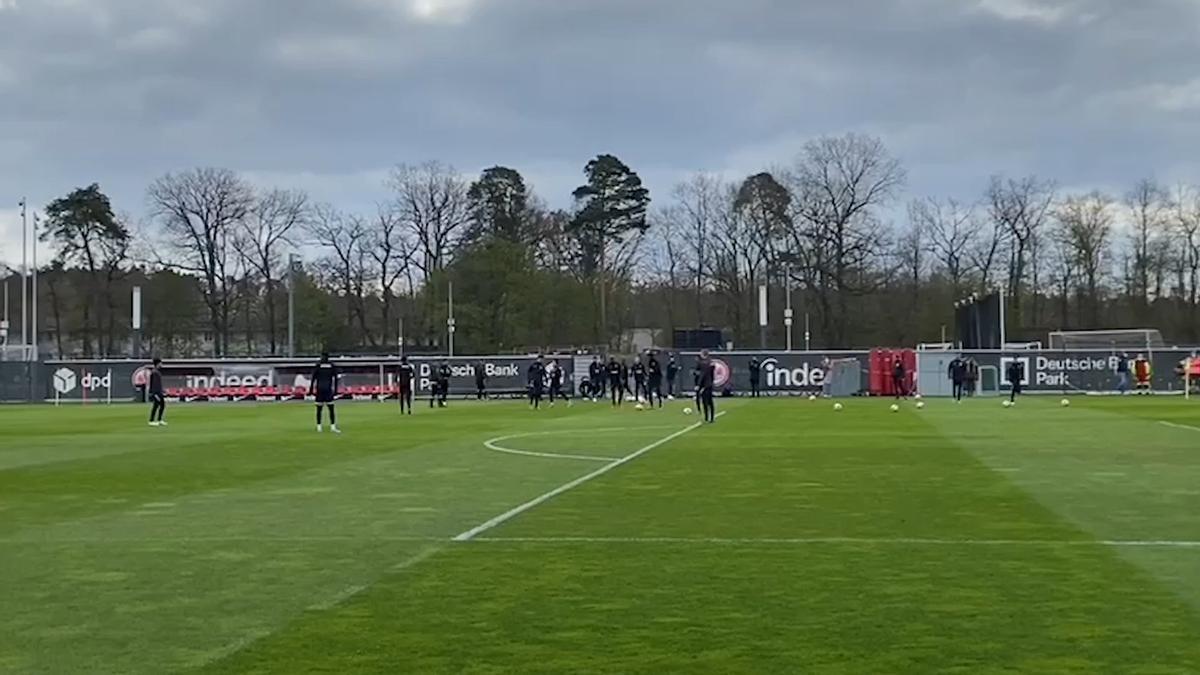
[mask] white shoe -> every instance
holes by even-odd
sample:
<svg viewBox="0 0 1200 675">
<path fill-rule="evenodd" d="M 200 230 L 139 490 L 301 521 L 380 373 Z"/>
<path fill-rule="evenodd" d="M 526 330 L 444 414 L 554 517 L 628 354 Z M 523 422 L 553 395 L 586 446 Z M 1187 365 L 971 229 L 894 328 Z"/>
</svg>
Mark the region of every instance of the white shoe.
<svg viewBox="0 0 1200 675">
<path fill-rule="evenodd" d="M 168 423 L 165 421 L 159 421 L 157 425 L 163 427 L 168 426 Z"/>
<path fill-rule="evenodd" d="M 151 427 L 155 427 L 159 426 L 159 423 L 154 421 L 150 421 L 147 425 Z"/>
<path fill-rule="evenodd" d="M 331 427 L 331 429 L 332 433 L 336 434 L 340 434 L 342 433 L 339 428 L 335 425 Z"/>
<path fill-rule="evenodd" d="M 318 433 L 322 433 L 323 431 L 323 426 L 318 424 L 316 429 Z"/>
</svg>

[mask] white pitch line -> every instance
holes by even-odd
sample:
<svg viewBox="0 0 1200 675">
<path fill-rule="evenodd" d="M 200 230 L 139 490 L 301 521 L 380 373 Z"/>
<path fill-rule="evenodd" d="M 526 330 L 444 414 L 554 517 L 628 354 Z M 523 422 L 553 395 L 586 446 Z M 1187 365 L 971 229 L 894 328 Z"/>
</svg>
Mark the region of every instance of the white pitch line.
<svg viewBox="0 0 1200 675">
<path fill-rule="evenodd" d="M 556 453 L 545 453 L 515 449 L 500 445 L 501 442 L 522 438 L 568 434 L 609 433 L 643 430 L 650 430 L 676 427 L 651 426 L 653 427 L 616 427 L 592 429 L 568 429 L 521 433 L 503 436 L 484 441 L 484 446 L 493 451 L 509 454 L 543 458 L 606 462 L 618 461 L 618 457 L 605 457 Z"/>
<path fill-rule="evenodd" d="M 705 422 L 698 422 L 652 443 L 632 453 L 603 466 L 596 470 L 562 485 L 529 501 L 515 507 L 481 524 L 454 537 L 453 541 L 468 541 L 549 500 L 631 461 L 663 445 L 703 426 Z M 717 416 L 724 416 L 724 411 Z"/>
<path fill-rule="evenodd" d="M 1200 541 L 1180 540 L 1058 540 L 978 539 L 893 538 L 820 537 L 802 538 L 639 537 L 479 537 L 470 540 L 474 543 L 507 543 L 560 544 L 578 543 L 621 544 L 689 544 L 720 545 L 812 545 L 833 544 L 899 546 L 916 546 L 1045 547 L 1065 546 L 1072 547 L 1125 547 L 1200 548 Z"/>
<path fill-rule="evenodd" d="M 1200 427 L 1197 427 L 1169 422 L 1165 421 L 1160 421 L 1160 424 L 1168 427 L 1185 430 L 1200 432 Z"/>
</svg>

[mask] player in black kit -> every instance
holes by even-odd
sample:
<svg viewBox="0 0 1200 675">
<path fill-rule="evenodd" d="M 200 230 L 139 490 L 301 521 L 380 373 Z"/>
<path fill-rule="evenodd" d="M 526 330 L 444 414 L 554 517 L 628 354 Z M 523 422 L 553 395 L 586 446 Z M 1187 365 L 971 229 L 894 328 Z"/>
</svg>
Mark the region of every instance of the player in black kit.
<svg viewBox="0 0 1200 675">
<path fill-rule="evenodd" d="M 644 397 L 648 398 L 646 390 L 646 369 L 639 355 L 635 360 L 634 364 L 631 369 L 634 381 L 634 399 L 639 402 L 645 400 Z"/>
<path fill-rule="evenodd" d="M 952 384 L 952 392 L 953 398 L 960 403 L 964 394 L 965 384 L 967 377 L 968 364 L 960 357 L 955 357 L 948 366 L 948 376 L 951 380 Z"/>
<path fill-rule="evenodd" d="M 160 358 L 154 358 L 152 363 L 147 390 L 148 399 L 152 404 L 150 415 L 149 426 L 159 427 L 168 425 L 163 419 L 166 405 L 162 371 L 162 363 Z"/>
<path fill-rule="evenodd" d="M 533 409 L 539 409 L 544 392 L 546 371 L 541 355 L 529 366 L 527 373 L 528 383 L 527 382 L 530 404 Z"/>
<path fill-rule="evenodd" d="M 622 376 L 622 366 L 615 358 L 611 358 L 607 367 L 608 385 L 613 407 L 619 407 L 622 403 L 622 388 L 620 383 Z"/>
<path fill-rule="evenodd" d="M 332 433 L 337 434 L 341 433 L 336 423 L 335 400 L 338 376 L 338 369 L 330 360 L 329 353 L 323 352 L 320 360 L 312 372 L 310 390 L 310 395 L 315 395 L 316 407 L 317 430 L 320 434 L 323 430 L 323 409 L 328 406 Z"/>
<path fill-rule="evenodd" d="M 704 420 L 709 423 L 715 423 L 716 416 L 714 396 L 715 378 L 715 366 L 709 357 L 709 352 L 706 350 L 701 352 L 701 356 L 697 366 L 697 394 L 700 406 L 704 416 Z"/>
<path fill-rule="evenodd" d="M 590 394 L 593 402 L 604 396 L 605 384 L 605 368 L 599 356 L 595 356 L 592 363 L 589 366 L 589 376 Z"/>
<path fill-rule="evenodd" d="M 670 354 L 667 366 L 667 395 L 670 400 L 674 400 L 676 392 L 676 381 L 679 371 L 679 367 L 674 354 Z"/>
<path fill-rule="evenodd" d="M 754 399 L 760 397 L 761 362 L 757 357 L 752 357 L 748 366 L 751 390 L 751 395 Z"/>
<path fill-rule="evenodd" d="M 647 371 L 648 382 L 647 389 L 647 401 L 649 405 L 654 405 L 654 398 L 657 397 L 657 405 L 659 408 L 663 407 L 662 378 L 662 371 L 661 366 L 655 354 L 651 352 L 648 358 Z"/>
<path fill-rule="evenodd" d="M 413 386 L 415 378 L 415 368 L 409 363 L 408 359 L 405 355 L 401 360 L 397 373 L 398 391 L 398 396 L 401 414 L 413 414 Z"/>
<path fill-rule="evenodd" d="M 478 361 L 474 367 L 475 374 L 476 394 L 477 400 L 487 400 L 486 377 L 486 364 L 482 361 Z"/>
</svg>

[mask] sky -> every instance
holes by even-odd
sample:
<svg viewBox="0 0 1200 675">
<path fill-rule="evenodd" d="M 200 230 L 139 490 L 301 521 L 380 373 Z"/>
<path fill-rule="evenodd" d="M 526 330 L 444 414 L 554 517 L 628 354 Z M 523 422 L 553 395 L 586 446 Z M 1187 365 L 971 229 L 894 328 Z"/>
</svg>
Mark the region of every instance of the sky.
<svg viewBox="0 0 1200 675">
<path fill-rule="evenodd" d="M 642 175 L 658 205 L 668 202 L 671 186 L 696 171 L 717 172 L 732 179 L 791 162 L 807 139 L 856 131 L 880 136 L 909 172 L 904 199 L 932 195 L 974 200 L 993 174 L 1037 174 L 1070 189 L 1103 189 L 1119 195 L 1141 177 L 1200 184 L 1200 0 L 0 0 L 0 259 L 20 260 L 18 204 L 24 194 L 37 209 L 75 187 L 99 182 L 119 211 L 141 219 L 147 185 L 164 173 L 205 165 L 235 169 L 263 187 L 299 188 L 346 209 L 370 210 L 389 195 L 383 183 L 391 165 L 439 159 L 470 175 L 498 163 L 519 169 L 549 205 L 567 207 L 586 160 L 600 153 L 615 153 Z"/>
</svg>

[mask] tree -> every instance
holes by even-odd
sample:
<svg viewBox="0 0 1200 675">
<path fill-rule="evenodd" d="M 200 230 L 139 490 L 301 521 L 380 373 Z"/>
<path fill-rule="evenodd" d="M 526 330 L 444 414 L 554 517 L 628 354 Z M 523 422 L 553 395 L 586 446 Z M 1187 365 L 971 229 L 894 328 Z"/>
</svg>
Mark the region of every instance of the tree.
<svg viewBox="0 0 1200 675">
<path fill-rule="evenodd" d="M 201 168 L 161 177 L 149 188 L 148 197 L 151 214 L 161 223 L 167 246 L 175 255 L 161 262 L 171 268 L 198 275 L 202 281 L 203 298 L 209 313 L 209 321 L 214 337 L 214 356 L 226 355 L 229 347 L 231 301 L 236 280 L 230 254 L 237 226 L 248 214 L 254 202 L 252 188 L 241 177 L 227 169 Z"/>
<path fill-rule="evenodd" d="M 445 269 L 470 218 L 468 187 L 463 179 L 452 167 L 436 162 L 427 162 L 418 166 L 400 165 L 393 170 L 389 182 L 394 194 L 395 213 L 413 241 L 412 263 L 422 274 L 426 290 L 430 292 L 430 284 Z M 433 342 L 440 333 L 434 319 L 440 301 L 438 293 L 426 292 L 423 330 L 428 341 Z"/>
<path fill-rule="evenodd" d="M 740 186 L 734 199 L 734 208 L 750 227 L 750 231 L 755 245 L 764 257 L 773 258 L 792 226 L 791 214 L 792 194 L 771 173 L 763 172 L 748 177 Z"/>
<path fill-rule="evenodd" d="M 733 206 L 729 188 L 717 176 L 698 172 L 688 180 L 676 185 L 673 192 L 674 204 L 666 210 L 665 215 L 676 224 L 674 229 L 682 234 L 682 245 L 688 253 L 697 324 L 705 325 L 704 296 L 705 288 L 711 274 L 709 267 L 712 254 L 712 237 L 722 219 L 728 220 L 733 214 Z M 742 237 L 749 233 L 741 232 Z"/>
<path fill-rule="evenodd" d="M 533 234 L 530 219 L 530 196 L 523 178 L 519 172 L 507 167 L 497 166 L 484 170 L 479 179 L 471 185 L 467 193 L 471 222 L 465 239 L 469 242 L 477 242 L 487 236 L 519 244 L 532 244 Z"/>
<path fill-rule="evenodd" d="M 1055 185 L 1049 181 L 1043 181 L 1034 176 L 1017 179 L 1006 179 L 994 175 L 986 192 L 986 200 L 988 212 L 994 224 L 1006 231 L 1011 242 L 1008 288 L 1008 295 L 1014 316 L 1021 322 L 1022 293 L 1030 261 L 1031 251 L 1047 219 L 1055 198 Z"/>
<path fill-rule="evenodd" d="M 53 241 L 59 250 L 59 259 L 65 264 L 73 264 L 87 271 L 87 277 L 79 295 L 81 299 L 83 356 L 93 356 L 92 336 L 98 335 L 102 303 L 108 311 L 107 341 L 100 346 L 102 354 L 109 354 L 113 346 L 113 313 L 114 282 L 122 275 L 122 266 L 127 261 L 130 233 L 114 213 L 109 198 L 101 190 L 98 184 L 76 189 L 64 197 L 51 202 L 46 208 L 47 219 L 40 240 Z"/>
<path fill-rule="evenodd" d="M 913 200 L 909 206 L 909 218 L 911 223 L 925 235 L 927 250 L 933 255 L 950 284 L 955 298 L 963 289 L 963 281 L 968 269 L 971 246 L 976 243 L 976 227 L 973 210 L 952 199 L 944 201 L 932 198 Z"/>
<path fill-rule="evenodd" d="M 405 237 L 401 221 L 394 208 L 381 205 L 377 208 L 376 216 L 367 238 L 369 255 L 374 267 L 370 276 L 377 280 L 381 292 L 380 313 L 381 323 L 381 334 L 385 343 L 389 340 L 392 325 L 397 286 L 400 282 L 411 271 L 412 247 L 410 241 Z M 410 291 L 413 285 L 410 279 Z"/>
<path fill-rule="evenodd" d="M 825 137 L 809 142 L 796 160 L 790 179 L 795 215 L 791 246 L 793 255 L 802 261 L 805 280 L 817 300 L 827 337 L 833 344 L 847 344 L 850 315 L 849 302 L 852 297 L 861 297 L 881 287 L 881 279 L 870 272 L 887 250 L 888 239 L 877 209 L 891 202 L 905 182 L 906 173 L 899 161 L 893 158 L 879 139 L 855 134 L 839 137 Z"/>
<path fill-rule="evenodd" d="M 363 219 L 357 216 L 345 214 L 329 205 L 320 205 L 315 208 L 307 229 L 311 242 L 326 252 L 318 262 L 318 267 L 327 283 L 341 295 L 344 303 L 346 327 L 357 326 L 359 335 L 372 345 L 376 343 L 367 323 L 366 298 L 370 281 L 367 261 L 368 229 Z"/>
<path fill-rule="evenodd" d="M 1080 273 L 1082 284 L 1080 290 L 1086 304 L 1088 320 L 1093 328 L 1100 326 L 1100 285 L 1104 267 L 1107 261 L 1114 217 L 1112 211 L 1112 199 L 1098 192 L 1093 192 L 1087 195 L 1067 197 L 1055 210 L 1055 215 L 1061 229 L 1061 236 L 1067 243 L 1074 258 L 1074 268 Z"/>
<path fill-rule="evenodd" d="M 1163 188 L 1153 181 L 1147 179 L 1138 182 L 1126 196 L 1125 202 L 1131 217 L 1131 231 L 1129 235 L 1132 252 L 1132 266 L 1129 282 L 1129 293 L 1134 300 L 1141 319 L 1146 321 L 1152 290 L 1152 280 L 1156 270 L 1166 266 L 1166 262 L 1156 255 L 1157 241 L 1161 238 L 1166 227 L 1169 213 L 1168 198 Z"/>
<path fill-rule="evenodd" d="M 614 155 L 598 155 L 585 166 L 586 183 L 572 192 L 577 206 L 570 228 L 581 244 L 584 269 L 595 279 L 599 289 L 599 322 L 596 332 L 597 340 L 606 335 L 608 323 L 607 310 L 608 279 L 607 269 L 608 249 L 613 246 L 620 249 L 632 233 L 643 233 L 647 228 L 646 214 L 650 199 L 649 193 L 636 173 Z"/>
<path fill-rule="evenodd" d="M 264 302 L 267 318 L 267 329 L 271 356 L 278 354 L 277 324 L 278 284 L 279 278 L 277 274 L 285 263 L 283 256 L 285 249 L 295 246 L 292 238 L 298 229 L 304 227 L 310 219 L 312 208 L 307 195 L 303 192 L 280 190 L 270 190 L 256 198 L 246 217 L 238 222 L 232 242 L 248 269 L 254 272 L 262 281 L 265 293 Z"/>
</svg>

